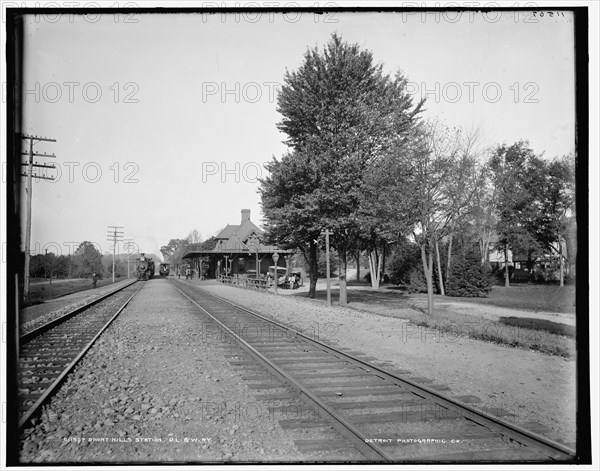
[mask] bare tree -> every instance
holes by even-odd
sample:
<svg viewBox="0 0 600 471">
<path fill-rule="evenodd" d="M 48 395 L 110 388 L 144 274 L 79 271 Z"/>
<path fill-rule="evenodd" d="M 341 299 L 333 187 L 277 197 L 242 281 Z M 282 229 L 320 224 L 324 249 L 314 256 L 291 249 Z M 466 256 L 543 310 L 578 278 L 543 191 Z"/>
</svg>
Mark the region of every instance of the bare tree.
<svg viewBox="0 0 600 471">
<path fill-rule="evenodd" d="M 452 233 L 455 223 L 467 210 L 475 190 L 476 174 L 474 170 L 475 160 L 473 154 L 475 136 L 465 136 L 462 130 L 449 128 L 438 121 L 431 121 L 423 125 L 419 140 L 412 147 L 411 151 L 398 156 L 402 164 L 407 180 L 401 182 L 405 196 L 411 200 L 414 222 L 413 238 L 420 248 L 428 295 L 428 313 L 432 316 L 434 312 L 433 299 L 433 286 L 434 254 L 438 267 L 440 293 L 444 293 L 441 262 L 439 255 L 439 241 Z"/>
<path fill-rule="evenodd" d="M 198 229 L 194 229 L 187 235 L 185 240 L 190 244 L 200 244 L 202 241 L 202 236 Z"/>
</svg>

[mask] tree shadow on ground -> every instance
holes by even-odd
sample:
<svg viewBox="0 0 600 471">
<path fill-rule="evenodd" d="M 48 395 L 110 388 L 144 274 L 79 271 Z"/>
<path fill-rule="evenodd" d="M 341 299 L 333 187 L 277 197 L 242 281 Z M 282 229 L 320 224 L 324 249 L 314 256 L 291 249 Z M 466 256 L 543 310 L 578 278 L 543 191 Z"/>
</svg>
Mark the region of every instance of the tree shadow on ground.
<svg viewBox="0 0 600 471">
<path fill-rule="evenodd" d="M 511 326 L 536 330 L 543 330 L 554 334 L 566 336 L 572 338 L 576 338 L 576 327 L 574 326 L 554 322 L 543 319 L 531 318 L 519 318 L 512 316 L 508 317 L 500 317 L 500 321 L 504 324 Z"/>
<path fill-rule="evenodd" d="M 410 301 L 410 295 L 398 287 L 391 287 L 391 289 L 386 286 L 378 290 L 358 289 L 348 289 L 347 294 L 348 304 L 360 302 L 365 303 L 397 305 L 399 301 Z M 326 290 L 320 289 L 315 291 L 315 299 L 322 300 L 326 300 L 327 294 Z M 337 302 L 339 298 L 339 287 L 336 286 L 331 288 L 332 302 Z M 307 298 L 309 293 L 303 291 L 292 296 Z"/>
</svg>

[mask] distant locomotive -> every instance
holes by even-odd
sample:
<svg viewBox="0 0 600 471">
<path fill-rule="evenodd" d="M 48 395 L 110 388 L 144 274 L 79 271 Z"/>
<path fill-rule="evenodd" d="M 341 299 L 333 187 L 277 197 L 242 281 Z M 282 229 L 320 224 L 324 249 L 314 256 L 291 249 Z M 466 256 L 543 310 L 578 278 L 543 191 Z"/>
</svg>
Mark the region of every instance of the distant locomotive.
<svg viewBox="0 0 600 471">
<path fill-rule="evenodd" d="M 154 262 L 151 258 L 145 257 L 145 253 L 141 253 L 138 261 L 137 270 L 137 276 L 138 280 L 146 280 L 151 279 L 154 275 L 155 271 L 155 267 Z"/>
<path fill-rule="evenodd" d="M 161 263 L 159 266 L 159 272 L 161 276 L 168 276 L 170 271 L 170 265 L 167 263 Z"/>
</svg>

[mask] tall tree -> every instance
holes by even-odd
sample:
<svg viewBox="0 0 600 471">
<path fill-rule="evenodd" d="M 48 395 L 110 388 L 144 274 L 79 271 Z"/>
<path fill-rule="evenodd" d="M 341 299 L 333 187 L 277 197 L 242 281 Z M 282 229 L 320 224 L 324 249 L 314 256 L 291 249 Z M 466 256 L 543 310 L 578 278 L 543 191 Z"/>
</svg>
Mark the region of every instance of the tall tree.
<svg viewBox="0 0 600 471">
<path fill-rule="evenodd" d="M 434 315 L 433 292 L 434 255 L 438 266 L 440 292 L 443 288 L 442 269 L 439 254 L 439 241 L 450 232 L 454 224 L 468 208 L 475 190 L 476 174 L 473 170 L 474 162 L 472 153 L 466 145 L 461 130 L 449 128 L 438 121 L 430 121 L 421 126 L 420 133 L 409 149 L 398 152 L 397 159 L 404 175 L 404 179 L 399 179 L 397 191 L 409 202 L 410 219 L 414 221 L 413 238 L 420 248 L 423 270 L 427 284 L 428 300 L 428 314 Z"/>
<path fill-rule="evenodd" d="M 356 216 L 359 229 L 358 236 L 359 249 L 365 250 L 368 258 L 370 273 L 371 286 L 376 289 L 379 287 L 384 270 L 384 259 L 387 248 L 390 244 L 397 242 L 403 235 L 409 234 L 412 223 L 411 214 L 412 200 L 402 191 L 398 191 L 398 186 L 408 179 L 407 169 L 401 165 L 390 155 L 388 158 L 372 162 L 369 166 L 369 171 L 364 179 L 360 194 L 360 206 Z M 398 145 L 403 147 L 402 153 L 411 153 L 410 145 L 405 142 Z"/>
<path fill-rule="evenodd" d="M 186 240 L 190 245 L 198 247 L 202 242 L 202 236 L 198 229 L 194 229 L 186 236 Z"/>
<path fill-rule="evenodd" d="M 487 162 L 480 166 L 480 177 L 473 195 L 473 202 L 469 214 L 469 219 L 477 236 L 477 241 L 479 248 L 480 261 L 481 265 L 489 265 L 489 257 L 497 222 L 497 214 L 496 207 L 498 200 L 498 189 L 494 183 L 493 175 Z"/>
<path fill-rule="evenodd" d="M 299 249 L 308 263 L 310 283 L 309 290 L 309 297 L 314 298 L 318 276 L 319 250 L 319 241 L 321 228 L 320 203 L 314 190 L 319 184 L 321 172 L 312 155 L 299 151 L 285 154 L 280 160 L 274 159 L 265 165 L 268 174 L 261 182 L 260 191 L 262 208 L 265 215 L 265 237 L 267 242 L 277 244 L 285 249 Z"/>
<path fill-rule="evenodd" d="M 167 245 L 162 246 L 160 250 L 163 256 L 165 263 L 169 263 L 175 267 L 182 263 L 182 258 L 189 249 L 190 251 L 190 243 L 187 238 L 183 239 L 171 239 Z"/>
<path fill-rule="evenodd" d="M 494 151 L 489 162 L 490 171 L 496 197 L 495 207 L 496 217 L 496 225 L 495 230 L 498 237 L 497 247 L 504 252 L 505 268 L 505 287 L 510 287 L 510 280 L 508 256 L 510 250 L 515 255 L 517 251 L 523 251 L 530 250 L 536 246 L 536 242 L 528 228 L 527 221 L 531 220 L 534 211 L 533 198 L 530 187 L 527 183 L 536 172 L 535 166 L 536 156 L 527 141 L 520 141 L 509 146 L 505 144 L 499 145 Z"/>
<path fill-rule="evenodd" d="M 83 241 L 74 252 L 74 260 L 75 268 L 74 275 L 78 277 L 82 276 L 89 277 L 94 273 L 100 276 L 104 275 L 105 271 L 102 261 L 103 257 L 101 253 L 91 241 Z"/>
<path fill-rule="evenodd" d="M 277 127 L 289 137 L 286 142 L 293 151 L 296 158 L 301 158 L 314 165 L 315 186 L 309 190 L 310 218 L 304 240 L 293 242 L 315 253 L 312 244 L 320 230 L 328 228 L 333 230 L 332 242 L 339 254 L 340 305 L 347 302 L 346 285 L 347 251 L 357 249 L 358 222 L 356 213 L 359 209 L 361 183 L 370 163 L 384 156 L 392 144 L 405 137 L 421 109 L 421 103 L 414 108 L 407 88 L 407 80 L 399 73 L 394 77 L 384 74 L 382 65 L 374 64 L 372 52 L 361 50 L 358 45 L 346 44 L 337 34 L 333 34 L 329 42 L 321 52 L 318 48 L 308 50 L 299 69 L 285 74 L 284 84 L 278 97 L 278 111 L 284 116 Z M 287 215 L 283 212 L 271 212 L 268 205 L 264 205 L 265 216 L 271 227 L 280 226 Z M 287 234 L 279 232 L 283 238 Z"/>
<path fill-rule="evenodd" d="M 526 181 L 526 186 L 531 196 L 530 210 L 526 213 L 527 218 L 523 222 L 533 237 L 546 252 L 558 254 L 559 259 L 559 274 L 560 286 L 564 286 L 564 270 L 565 262 L 564 247 L 567 236 L 568 215 L 574 211 L 575 193 L 574 171 L 575 167 L 573 156 L 569 155 L 549 161 L 536 157 L 530 158 Z"/>
</svg>

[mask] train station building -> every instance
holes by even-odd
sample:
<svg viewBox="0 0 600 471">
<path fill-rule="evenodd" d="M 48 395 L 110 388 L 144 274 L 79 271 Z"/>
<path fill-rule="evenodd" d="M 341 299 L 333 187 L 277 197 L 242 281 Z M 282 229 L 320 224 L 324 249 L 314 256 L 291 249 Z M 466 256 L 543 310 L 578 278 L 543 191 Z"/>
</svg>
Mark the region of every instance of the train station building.
<svg viewBox="0 0 600 471">
<path fill-rule="evenodd" d="M 269 267 L 275 267 L 273 255 L 278 254 L 277 267 L 289 268 L 291 259 L 294 253 L 292 250 L 285 250 L 273 245 L 263 244 L 264 232 L 250 220 L 250 209 L 241 209 L 241 224 L 229 224 L 215 237 L 216 243 L 213 249 L 190 251 L 183 256 L 184 260 L 188 261 L 193 269 L 200 271 L 201 267 L 203 275 L 208 278 L 217 278 L 221 275 L 246 275 L 250 276 L 258 274 L 265 276 L 269 271 Z"/>
</svg>

